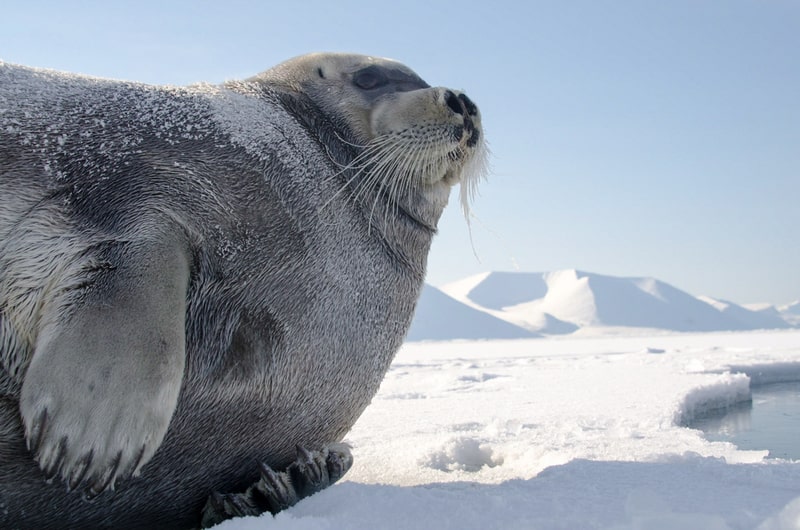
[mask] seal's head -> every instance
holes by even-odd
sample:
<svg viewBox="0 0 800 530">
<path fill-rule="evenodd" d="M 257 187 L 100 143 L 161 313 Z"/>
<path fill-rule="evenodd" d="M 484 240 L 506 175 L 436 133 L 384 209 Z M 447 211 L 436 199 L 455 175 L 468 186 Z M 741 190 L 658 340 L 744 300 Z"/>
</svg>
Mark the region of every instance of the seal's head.
<svg viewBox="0 0 800 530">
<path fill-rule="evenodd" d="M 431 87 L 408 67 L 394 60 L 351 54 L 317 53 L 291 59 L 258 76 L 257 80 L 307 97 L 331 123 L 336 136 L 350 147 L 348 156 L 335 158 L 335 162 L 351 172 L 345 180 L 354 197 L 369 196 L 371 191 L 385 195 L 391 203 L 416 213 L 419 221 L 433 227 L 447 201 L 450 187 L 460 181 L 462 206 L 466 214 L 478 183 L 485 173 L 487 152 L 478 107 L 462 92 L 443 87 Z"/>
</svg>

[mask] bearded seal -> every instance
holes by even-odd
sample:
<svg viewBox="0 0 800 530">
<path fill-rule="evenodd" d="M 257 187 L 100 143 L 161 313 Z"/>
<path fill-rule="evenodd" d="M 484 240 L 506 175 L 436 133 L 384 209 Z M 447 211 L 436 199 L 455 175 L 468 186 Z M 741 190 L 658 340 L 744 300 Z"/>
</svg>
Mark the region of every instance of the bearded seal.
<svg viewBox="0 0 800 530">
<path fill-rule="evenodd" d="M 0 63 L 0 488 L 1 528 L 98 527 L 187 528 L 213 524 L 229 516 L 278 510 L 338 479 L 352 463 L 348 449 L 339 443 L 373 397 L 410 324 L 423 281 L 428 251 L 452 185 L 459 183 L 465 206 L 483 172 L 486 151 L 478 108 L 462 91 L 430 86 L 408 67 L 392 60 L 349 54 L 312 54 L 292 59 L 249 79 L 217 85 L 166 87 L 85 77 Z"/>
</svg>

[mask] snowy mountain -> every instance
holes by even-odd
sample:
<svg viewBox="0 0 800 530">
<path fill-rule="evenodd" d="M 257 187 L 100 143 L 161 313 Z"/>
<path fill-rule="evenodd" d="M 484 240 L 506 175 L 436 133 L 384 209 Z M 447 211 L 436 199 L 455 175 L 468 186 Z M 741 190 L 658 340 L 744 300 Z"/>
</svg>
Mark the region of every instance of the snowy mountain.
<svg viewBox="0 0 800 530">
<path fill-rule="evenodd" d="M 779 313 L 782 318 L 791 325 L 796 327 L 800 327 L 800 300 L 793 303 L 779 308 L 778 309 Z"/>
<path fill-rule="evenodd" d="M 714 307 L 725 315 L 740 323 L 743 327 L 740 329 L 777 329 L 791 327 L 789 323 L 785 320 L 774 306 L 767 306 L 747 307 L 738 305 L 731 302 L 712 298 L 707 296 L 700 296 L 699 299 Z"/>
<path fill-rule="evenodd" d="M 436 288 L 426 284 L 423 289 L 412 325 L 407 336 L 408 341 L 433 340 L 471 339 L 503 339 L 532 338 L 540 335 L 519 327 L 485 312 L 475 309 L 452 298 Z"/>
<path fill-rule="evenodd" d="M 713 331 L 787 328 L 800 321 L 800 303 L 779 310 L 771 306 L 748 308 L 726 301 L 705 297 L 696 297 L 656 279 L 615 277 L 569 269 L 546 273 L 491 272 L 469 277 L 447 285 L 438 290 L 426 286 L 409 340 L 418 340 L 418 336 L 439 340 L 450 338 L 512 338 L 519 331 L 552 335 L 570 333 L 581 328 L 614 327 L 650 328 L 678 331 Z M 475 313 L 492 317 L 492 328 L 483 328 Z M 499 326 L 498 320 L 513 325 L 514 329 Z M 448 335 L 452 326 L 459 327 L 455 335 Z"/>
</svg>

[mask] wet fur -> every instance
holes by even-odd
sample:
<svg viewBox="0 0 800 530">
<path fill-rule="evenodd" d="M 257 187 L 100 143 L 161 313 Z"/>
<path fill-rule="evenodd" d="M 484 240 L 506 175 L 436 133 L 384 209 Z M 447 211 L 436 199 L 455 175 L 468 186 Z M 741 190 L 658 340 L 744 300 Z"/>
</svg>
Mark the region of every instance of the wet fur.
<svg viewBox="0 0 800 530">
<path fill-rule="evenodd" d="M 76 77 L 0 64 L 0 443 L 0 526 L 27 528 L 110 525 L 141 528 L 197 526 L 202 505 L 212 491 L 239 491 L 257 478 L 259 460 L 281 470 L 293 459 L 295 444 L 318 449 L 343 437 L 372 398 L 407 330 L 423 280 L 427 253 L 451 182 L 412 182 L 420 163 L 364 158 L 370 139 L 358 119 L 338 111 L 308 83 L 316 60 L 330 76 L 365 58 L 315 58 L 222 87 L 165 88 Z M 351 108 L 368 109 L 374 102 L 349 102 Z M 391 179 L 397 172 L 410 175 L 395 183 Z M 80 492 L 99 495 L 87 503 Z"/>
</svg>

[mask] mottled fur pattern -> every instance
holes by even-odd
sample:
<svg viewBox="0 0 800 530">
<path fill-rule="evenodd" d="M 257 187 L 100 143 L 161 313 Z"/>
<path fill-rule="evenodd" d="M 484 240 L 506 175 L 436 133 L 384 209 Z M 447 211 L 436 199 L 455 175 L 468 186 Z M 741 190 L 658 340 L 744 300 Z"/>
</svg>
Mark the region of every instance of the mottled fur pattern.
<svg viewBox="0 0 800 530">
<path fill-rule="evenodd" d="M 463 94 L 430 87 L 400 63 L 360 56 L 319 54 L 295 59 L 251 79 L 221 86 L 157 87 L 0 65 L 0 527 L 34 528 L 114 525 L 120 527 L 190 527 L 199 525 L 200 510 L 211 491 L 241 491 L 257 478 L 259 461 L 281 470 L 293 460 L 296 445 L 317 449 L 342 439 L 372 398 L 408 328 L 424 276 L 427 253 L 452 183 L 471 188 L 480 176 L 484 146 L 477 109 Z M 415 144 L 389 143 L 389 136 L 426 138 Z"/>
</svg>

